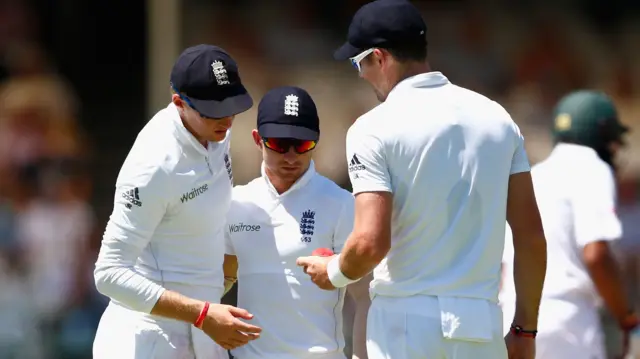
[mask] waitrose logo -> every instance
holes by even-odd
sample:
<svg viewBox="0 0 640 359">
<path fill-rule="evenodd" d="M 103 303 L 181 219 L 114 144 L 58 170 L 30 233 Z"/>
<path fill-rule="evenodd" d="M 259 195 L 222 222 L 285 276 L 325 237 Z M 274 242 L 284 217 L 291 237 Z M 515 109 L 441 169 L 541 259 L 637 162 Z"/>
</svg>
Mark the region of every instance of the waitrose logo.
<svg viewBox="0 0 640 359">
<path fill-rule="evenodd" d="M 229 225 L 229 232 L 233 233 L 244 232 L 255 232 L 260 231 L 260 225 L 248 225 L 241 222 L 241 223 L 237 224 L 233 224 Z"/>
<path fill-rule="evenodd" d="M 181 202 L 183 203 L 188 202 L 188 201 L 193 199 L 202 194 L 208 190 L 208 186 L 209 185 L 205 184 L 197 188 L 192 189 L 191 191 L 183 194 L 181 198 Z"/>
</svg>

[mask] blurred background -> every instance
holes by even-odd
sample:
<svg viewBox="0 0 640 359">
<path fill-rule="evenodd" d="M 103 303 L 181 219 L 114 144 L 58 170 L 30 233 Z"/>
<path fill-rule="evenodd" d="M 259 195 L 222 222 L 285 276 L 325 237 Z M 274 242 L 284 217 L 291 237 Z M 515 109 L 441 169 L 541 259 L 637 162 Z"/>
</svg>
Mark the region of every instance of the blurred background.
<svg viewBox="0 0 640 359">
<path fill-rule="evenodd" d="M 242 78 L 257 103 L 266 90 L 279 85 L 296 85 L 308 90 L 319 106 L 322 136 L 315 158 L 319 171 L 348 188 L 344 140 L 347 128 L 359 116 L 377 104 L 374 94 L 349 64 L 332 61 L 332 51 L 344 41 L 349 20 L 364 0 L 324 0 L 320 1 L 210 0 L 0 0 L 0 359 L 63 359 L 90 358 L 95 327 L 107 301 L 94 290 L 92 271 L 104 226 L 112 209 L 114 183 L 121 164 L 137 134 L 154 113 L 170 103 L 169 72 L 176 57 L 185 47 L 201 43 L 217 44 L 229 51 L 239 64 Z M 429 28 L 429 57 L 432 68 L 443 72 L 455 83 L 478 91 L 504 104 L 524 132 L 531 161 L 536 163 L 548 155 L 552 145 L 549 134 L 553 104 L 567 91 L 584 87 L 605 90 L 617 103 L 622 121 L 633 127 L 619 177 L 620 214 L 625 224 L 625 237 L 619 244 L 622 262 L 636 306 L 640 307 L 636 290 L 640 273 L 640 204 L 638 195 L 640 166 L 640 2 L 633 0 L 448 1 L 413 1 L 423 12 Z M 233 168 L 236 184 L 244 184 L 259 174 L 260 154 L 254 148 L 249 131 L 255 127 L 256 108 L 236 118 L 232 141 Z M 611 350 L 616 351 L 616 332 L 610 331 Z"/>
</svg>

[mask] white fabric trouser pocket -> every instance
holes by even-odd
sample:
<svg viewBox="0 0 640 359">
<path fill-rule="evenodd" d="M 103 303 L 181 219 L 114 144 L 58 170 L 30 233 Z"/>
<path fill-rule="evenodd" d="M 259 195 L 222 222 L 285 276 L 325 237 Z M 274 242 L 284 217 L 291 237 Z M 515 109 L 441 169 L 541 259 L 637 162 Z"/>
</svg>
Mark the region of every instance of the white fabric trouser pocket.
<svg viewBox="0 0 640 359">
<path fill-rule="evenodd" d="M 406 298 L 398 298 L 375 296 L 370 307 L 367 325 L 367 350 L 369 359 L 506 359 L 507 355 L 505 343 L 502 334 L 502 322 L 500 308 L 496 305 L 490 309 L 489 321 L 485 324 L 492 336 L 488 341 L 450 339 L 443 336 L 442 316 L 438 298 L 430 296 L 417 296 Z"/>
</svg>

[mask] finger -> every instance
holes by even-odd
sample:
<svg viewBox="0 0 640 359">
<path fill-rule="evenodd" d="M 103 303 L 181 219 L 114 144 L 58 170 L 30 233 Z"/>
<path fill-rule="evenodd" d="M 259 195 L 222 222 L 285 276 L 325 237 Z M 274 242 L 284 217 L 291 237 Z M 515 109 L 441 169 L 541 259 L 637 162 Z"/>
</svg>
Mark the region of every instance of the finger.
<svg viewBox="0 0 640 359">
<path fill-rule="evenodd" d="M 233 306 L 229 306 L 228 309 L 231 314 L 235 317 L 237 318 L 248 319 L 252 319 L 253 315 L 246 310 L 241 308 L 238 308 Z"/>
<path fill-rule="evenodd" d="M 311 263 L 311 258 L 309 257 L 300 257 L 296 260 L 296 264 L 299 266 L 309 266 Z"/>
<path fill-rule="evenodd" d="M 229 333 L 229 337 L 227 338 L 227 342 L 228 342 L 235 345 L 235 346 L 244 345 L 248 343 L 249 341 L 253 340 L 253 338 L 246 334 L 238 331 L 234 331 L 233 333 Z"/>
<path fill-rule="evenodd" d="M 235 319 L 234 322 L 233 329 L 237 330 L 246 334 L 252 333 L 257 334 L 261 333 L 262 329 L 260 327 L 243 322 L 238 319 Z"/>
<path fill-rule="evenodd" d="M 230 350 L 236 348 L 228 342 L 226 341 L 223 342 L 218 342 L 219 345 L 226 350 Z"/>
<path fill-rule="evenodd" d="M 231 344 L 232 345 L 236 348 L 242 346 L 248 343 L 248 341 L 237 340 L 235 339 L 231 339 L 229 340 Z"/>
</svg>

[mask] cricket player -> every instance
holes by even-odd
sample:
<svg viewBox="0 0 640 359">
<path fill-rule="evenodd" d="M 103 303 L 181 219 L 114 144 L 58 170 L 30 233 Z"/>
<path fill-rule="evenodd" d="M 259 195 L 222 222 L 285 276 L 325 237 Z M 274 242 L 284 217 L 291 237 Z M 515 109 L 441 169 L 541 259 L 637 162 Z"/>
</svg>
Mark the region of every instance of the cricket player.
<svg viewBox="0 0 640 359">
<path fill-rule="evenodd" d="M 335 53 L 337 59 L 350 59 L 362 77 L 369 82 L 382 103 L 358 119 L 348 131 L 346 144 L 350 178 L 355 196 L 354 228 L 341 254 L 330 257 L 302 257 L 297 261 L 319 287 L 329 290 L 346 286 L 375 268 L 371 289 L 372 300 L 367 323 L 367 351 L 370 359 L 481 358 L 491 359 L 514 358 L 534 359 L 537 313 L 545 272 L 546 244 L 531 181 L 529 164 L 520 130 L 502 106 L 479 94 L 452 84 L 441 72 L 432 72 L 426 59 L 426 26 L 419 12 L 410 2 L 401 0 L 379 0 L 364 5 L 355 15 L 349 28 L 348 42 Z M 506 219 L 513 229 L 515 250 L 516 311 L 510 334 L 505 338 L 502 332 L 502 312 L 497 302 Z"/>
<path fill-rule="evenodd" d="M 320 136 L 319 119 L 315 103 L 307 92 L 301 88 L 288 86 L 271 89 L 259 103 L 257 126 L 252 132 L 253 140 L 263 156 L 262 175 L 243 186 L 236 186 L 233 191 L 232 203 L 228 218 L 225 274 L 227 288 L 239 277 L 238 305 L 255 314 L 255 324 L 264 329 L 262 337 L 232 351 L 234 357 L 240 359 L 345 359 L 342 311 L 345 289 L 326 291 L 317 288 L 296 264 L 297 257 L 310 255 L 314 250 L 325 248 L 336 254 L 341 251 L 353 225 L 353 196 L 333 182 L 316 172 L 312 157 Z M 367 295 L 356 295 L 368 291 L 369 277 L 351 285 L 347 291 L 359 298 L 356 310 L 366 309 L 369 299 Z M 362 323 L 354 330 L 364 333 L 366 323 Z M 359 359 L 366 359 L 366 353 L 355 353 Z"/>
<path fill-rule="evenodd" d="M 616 151 L 623 143 L 623 138 L 628 129 L 620 123 L 615 106 L 609 97 L 600 92 L 582 90 L 566 95 L 556 107 L 553 134 L 556 145 L 548 158 L 535 166 L 532 171 L 534 186 L 548 243 L 548 263 L 539 316 L 539 336 L 536 344 L 537 358 L 544 359 L 586 358 L 593 359 L 606 359 L 598 308 L 602 300 L 611 313 L 625 336 L 638 324 L 638 318 L 628 303 L 621 276 L 609 244 L 622 236 L 621 224 L 616 214 L 616 189 L 614 169 Z M 503 284 L 503 305 L 506 313 L 513 312 L 512 282 L 508 279 Z M 511 267 L 513 258 L 505 255 L 505 267 Z"/>
<path fill-rule="evenodd" d="M 140 132 L 117 177 L 114 208 L 105 231 L 94 275 L 98 291 L 111 299 L 101 319 L 94 343 L 93 359 L 193 359 L 228 358 L 226 350 L 242 345 L 257 337 L 261 329 L 238 319 L 252 319 L 251 315 L 245 310 L 219 304 L 224 291 L 223 280 L 224 234 L 227 213 L 231 203 L 232 175 L 229 154 L 230 129 L 235 116 L 248 110 L 254 103 L 241 82 L 236 63 L 222 48 L 206 45 L 200 45 L 186 49 L 179 57 L 171 73 L 172 100 L 167 108 L 160 110 Z"/>
</svg>

